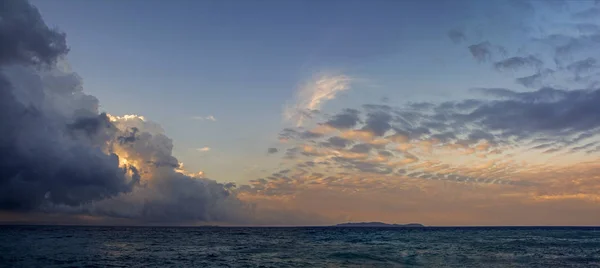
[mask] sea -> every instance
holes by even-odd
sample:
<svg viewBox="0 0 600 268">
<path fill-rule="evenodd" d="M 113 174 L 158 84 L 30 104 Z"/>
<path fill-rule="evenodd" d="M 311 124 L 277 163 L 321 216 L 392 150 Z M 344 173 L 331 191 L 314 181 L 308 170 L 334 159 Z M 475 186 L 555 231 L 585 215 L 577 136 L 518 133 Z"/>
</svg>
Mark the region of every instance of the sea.
<svg viewBox="0 0 600 268">
<path fill-rule="evenodd" d="M 392 228 L 345 227 L 250 228 L 236 227 L 111 227 L 57 226 L 0 226 L 0 267 L 278 267 L 518 267 L 600 267 L 600 227 L 460 227 Z"/>
</svg>

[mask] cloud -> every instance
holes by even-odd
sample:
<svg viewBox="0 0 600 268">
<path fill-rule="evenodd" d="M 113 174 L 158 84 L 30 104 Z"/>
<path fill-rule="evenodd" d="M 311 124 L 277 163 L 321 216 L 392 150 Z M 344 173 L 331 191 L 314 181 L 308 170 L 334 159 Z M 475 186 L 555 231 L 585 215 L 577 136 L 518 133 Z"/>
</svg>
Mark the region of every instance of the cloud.
<svg viewBox="0 0 600 268">
<path fill-rule="evenodd" d="M 544 80 L 549 76 L 556 72 L 555 71 L 551 69 L 543 69 L 530 76 L 520 77 L 515 79 L 515 82 L 529 88 L 534 88 L 536 89 L 541 87 L 544 86 Z"/>
<path fill-rule="evenodd" d="M 589 57 L 588 58 L 581 60 L 573 62 L 566 66 L 567 70 L 571 71 L 578 76 L 586 72 L 597 69 L 599 68 L 598 62 L 595 58 Z"/>
<path fill-rule="evenodd" d="M 526 92 L 505 88 L 478 88 L 468 100 L 400 104 L 394 106 L 371 104 L 341 110 L 331 117 L 317 112 L 327 103 L 349 89 L 352 79 L 346 76 L 319 76 L 299 89 L 294 103 L 285 110 L 297 127 L 315 122 L 315 128 L 286 128 L 279 133 L 287 148 L 268 148 L 267 153 L 283 152 L 281 170 L 238 187 L 232 183 L 219 183 L 200 173 L 189 173 L 172 153 L 173 145 L 160 126 L 139 115 L 118 116 L 99 113 L 98 99 L 83 92 L 81 78 L 59 66 L 67 50 L 64 34 L 46 27 L 35 9 L 25 2 L 10 0 L 0 14 L 0 68 L 0 191 L 0 211 L 10 213 L 80 215 L 147 222 L 224 222 L 241 224 L 319 222 L 351 216 L 355 219 L 405 220 L 452 224 L 543 223 L 598 222 L 598 164 L 595 158 L 600 151 L 599 92 L 596 83 L 597 63 L 593 52 L 599 41 L 594 24 L 569 24 L 570 30 L 555 34 L 546 27 L 538 37 L 521 39 L 545 44 L 549 51 L 528 51 L 525 44 L 518 55 L 508 55 L 501 45 L 485 41 L 467 47 L 473 57 L 500 71 L 512 69 L 520 72 L 514 81 L 529 88 Z M 447 35 L 459 43 L 467 41 L 462 31 Z M 217 120 L 207 115 L 196 120 Z M 568 214 L 554 217 L 559 210 Z"/>
<path fill-rule="evenodd" d="M 499 70 L 503 70 L 510 69 L 515 70 L 524 67 L 533 67 L 539 70 L 543 66 L 543 62 L 539 59 L 532 55 L 525 57 L 513 57 L 494 63 L 494 67 Z"/>
<path fill-rule="evenodd" d="M 525 112 L 523 125 L 530 124 L 532 128 L 509 125 L 501 130 L 493 128 L 485 117 L 509 115 L 515 120 L 511 108 L 499 109 L 480 114 L 485 107 L 510 105 L 530 106 L 551 104 L 561 106 L 558 111 L 568 111 L 567 106 L 583 106 L 575 100 L 587 100 L 586 94 L 571 98 L 569 92 L 560 90 L 527 92 L 518 92 L 506 89 L 480 89 L 486 98 L 422 105 L 423 109 L 417 112 L 411 109 L 410 126 L 394 118 L 390 122 L 395 133 L 381 138 L 372 135 L 367 138 L 348 135 L 341 137 L 337 131 L 312 139 L 298 138 L 289 142 L 298 146 L 288 150 L 296 164 L 263 179 L 253 181 L 252 186 L 243 187 L 244 195 L 267 202 L 279 202 L 307 208 L 309 200 L 323 204 L 332 204 L 331 210 L 322 205 L 311 209 L 329 215 L 338 215 L 343 208 L 355 217 L 367 212 L 365 219 L 381 216 L 385 212 L 371 213 L 378 201 L 390 208 L 389 212 L 411 209 L 425 213 L 430 217 L 436 217 L 444 212 L 434 209 L 439 201 L 470 208 L 463 217 L 471 217 L 469 221 L 460 221 L 462 225 L 480 223 L 477 217 L 485 214 L 473 202 L 489 208 L 505 209 L 502 201 L 525 211 L 547 210 L 550 214 L 553 205 L 562 200 L 572 200 L 589 212 L 597 198 L 595 179 L 598 169 L 591 166 L 574 166 L 562 163 L 546 163 L 530 158 L 522 162 L 512 158 L 512 153 L 538 151 L 537 158 L 544 153 L 560 159 L 569 159 L 558 148 L 566 146 L 579 153 L 598 145 L 589 141 L 599 137 L 585 127 L 566 134 L 562 126 L 545 129 L 546 125 L 536 126 L 537 117 Z M 519 138 L 502 135 L 503 130 L 514 133 L 516 128 L 524 129 Z M 390 109 L 388 113 L 401 116 L 408 109 L 403 106 Z M 346 131 L 360 132 L 367 123 L 361 123 Z M 426 131 L 420 129 L 432 122 L 443 122 L 443 128 L 435 124 Z M 579 122 L 571 120 L 572 125 L 563 127 L 572 130 Z M 446 217 L 434 221 L 441 224 L 448 222 Z M 548 222 L 556 223 L 556 218 L 547 217 Z M 402 202 L 387 202 L 401 197 Z M 353 199 L 357 204 L 348 205 Z M 380 138 L 388 143 L 379 143 Z M 424 217 L 415 214 L 410 217 Z M 442 141 L 439 136 L 447 137 Z M 511 215 L 508 209 L 504 213 Z M 361 115 L 369 114 L 361 111 Z"/>
<path fill-rule="evenodd" d="M 388 131 L 392 129 L 391 122 L 393 117 L 389 113 L 381 111 L 377 112 L 372 112 L 368 114 L 365 125 L 362 129 L 373 133 L 377 136 L 382 136 Z"/>
<path fill-rule="evenodd" d="M 357 110 L 353 109 L 346 109 L 341 113 L 337 114 L 331 119 L 324 123 L 334 128 L 341 129 L 347 129 L 352 128 L 357 125 L 360 121 L 359 114 L 361 113 Z"/>
<path fill-rule="evenodd" d="M 455 43 L 459 43 L 466 40 L 466 36 L 464 32 L 454 29 L 456 30 L 449 30 L 447 34 L 451 41 Z"/>
<path fill-rule="evenodd" d="M 392 175 L 398 170 L 412 170 L 409 176 L 419 179 L 430 179 L 463 183 L 532 186 L 534 182 L 521 181 L 518 176 L 511 178 L 512 174 L 521 170 L 515 165 L 510 172 L 503 162 L 504 152 L 536 151 L 541 154 L 555 155 L 571 152 L 593 152 L 596 145 L 595 139 L 600 140 L 600 135 L 595 135 L 594 131 L 600 128 L 600 121 L 595 119 L 600 110 L 596 109 L 600 94 L 599 90 L 564 90 L 548 88 L 527 92 L 520 92 L 502 88 L 480 88 L 473 91 L 484 96 L 478 99 L 471 99 L 433 103 L 410 104 L 393 108 L 388 106 L 362 105 L 363 110 L 345 109 L 320 125 L 336 126 L 337 131 L 316 135 L 303 135 L 298 131 L 288 128 L 290 142 L 297 145 L 286 152 L 285 159 L 298 159 L 307 158 L 314 163 L 328 162 L 328 169 L 334 168 L 360 174 Z M 475 170 L 460 165 L 459 159 L 483 168 Z M 422 166 L 434 160 L 455 164 L 439 164 L 427 167 Z M 302 164 L 301 170 L 319 168 Z M 452 155 L 455 160 L 451 158 L 437 159 L 447 154 Z M 495 172 L 493 166 L 499 167 Z"/>
<path fill-rule="evenodd" d="M 36 8 L 31 5 L 26 1 L 18 0 L 7 0 L 3 2 L 3 7 L 0 11 L 0 16 L 2 19 L 2 27 L 0 30 L 0 36 L 3 41 L 0 46 L 0 61 L 3 65 L 15 63 L 20 64 L 49 64 L 54 62 L 59 57 L 67 53 L 68 49 L 64 33 L 47 27 Z"/>
<path fill-rule="evenodd" d="M 500 53 L 498 54 L 504 55 L 506 52 L 503 47 L 499 46 L 492 45 L 489 41 L 484 41 L 486 42 L 481 42 L 476 44 L 470 45 L 468 48 L 471 54 L 474 58 L 480 62 L 484 62 L 492 60 L 496 54 Z"/>
<path fill-rule="evenodd" d="M 339 137 L 336 136 L 328 138 L 328 140 L 324 142 L 321 142 L 321 146 L 337 148 L 344 148 L 353 143 L 351 140 L 346 139 Z"/>
<path fill-rule="evenodd" d="M 556 24 L 536 21 L 536 13 L 548 18 L 569 18 L 574 9 L 569 0 L 558 3 L 512 1 L 514 7 L 523 11 L 499 15 L 503 24 L 487 28 L 487 20 L 477 22 L 474 37 L 484 41 L 466 45 L 476 62 L 484 63 L 526 88 L 494 87 L 476 89 L 469 98 L 443 102 L 397 103 L 393 106 L 370 104 L 344 109 L 324 118 L 306 118 L 306 124 L 331 127 L 336 130 L 313 135 L 301 135 L 308 130 L 290 127 L 286 132 L 288 148 L 282 162 L 285 174 L 276 173 L 245 188 L 247 195 L 305 208 L 310 207 L 328 215 L 349 214 L 355 219 L 384 219 L 388 214 L 390 220 L 429 221 L 441 224 L 510 224 L 566 224 L 594 223 L 598 221 L 598 156 L 600 145 L 598 111 L 600 73 L 597 69 L 598 27 L 595 23 L 561 22 Z M 466 42 L 465 31 L 448 32 L 448 37 L 456 43 Z M 570 219 L 555 216 L 559 210 L 570 214 Z M 502 44 L 505 32 L 511 38 L 510 43 Z M 502 28 L 506 25 L 518 24 L 521 29 Z M 519 54 L 512 56 L 505 47 Z"/>
<path fill-rule="evenodd" d="M 295 122 L 296 126 L 301 126 L 306 119 L 310 118 L 310 113 L 313 111 L 318 110 L 327 102 L 336 98 L 339 93 L 348 90 L 350 87 L 351 78 L 345 75 L 320 75 L 299 88 L 296 94 L 295 101 L 292 105 L 288 105 L 284 111 L 284 115 L 287 120 L 291 120 Z"/>
<path fill-rule="evenodd" d="M 544 88 L 537 91 L 529 92 L 519 92 L 507 91 L 500 96 L 507 98 L 506 100 L 495 101 L 480 107 L 468 114 L 464 114 L 462 120 L 480 122 L 481 126 L 489 130 L 497 130 L 507 135 L 516 135 L 522 138 L 537 135 L 546 135 L 556 137 L 592 130 L 600 126 L 600 121 L 596 119 L 596 114 L 600 114 L 600 110 L 596 104 L 600 99 L 600 90 L 560 90 L 549 88 Z M 496 95 L 499 95 L 488 90 L 484 91 Z"/>
<path fill-rule="evenodd" d="M 581 2 L 579 6 L 565 0 L 557 3 L 551 2 L 528 3 L 529 9 L 534 12 L 507 14 L 513 20 L 523 27 L 522 31 L 515 31 L 511 28 L 505 28 L 512 33 L 502 39 L 514 40 L 502 45 L 496 36 L 489 36 L 495 40 L 493 45 L 489 40 L 473 44 L 467 47 L 475 59 L 479 62 L 493 62 L 492 67 L 499 71 L 512 70 L 521 77 L 515 78 L 515 82 L 528 88 L 537 89 L 543 87 L 566 88 L 587 88 L 600 86 L 600 73 L 594 55 L 599 54 L 600 32 L 598 22 L 589 20 L 598 10 L 598 6 L 594 6 L 589 2 Z M 543 14 L 547 16 L 566 19 L 566 21 L 551 23 L 532 20 L 535 13 Z M 510 55 L 503 45 L 507 47 L 519 47 L 517 51 L 518 55 Z M 522 72 L 534 71 L 523 77 Z M 479 26 L 472 25 L 473 28 L 479 29 Z M 569 22 L 568 17 L 574 19 Z M 512 25 L 506 22 L 507 27 Z"/>
<path fill-rule="evenodd" d="M 202 152 L 207 152 L 211 150 L 211 148 L 209 147 L 201 147 L 203 148 L 198 148 L 195 150 Z"/>
<path fill-rule="evenodd" d="M 68 51 L 65 39 L 65 34 L 47 27 L 36 8 L 21 0 L 2 1 L 0 12 L 0 114 L 0 188 L 0 212 L 31 214 L 85 215 L 104 218 L 129 219 L 139 222 L 181 223 L 214 222 L 245 223 L 256 222 L 252 206 L 238 199 L 234 184 L 217 182 L 204 177 L 202 173 L 188 174 L 182 169 L 182 165 L 172 154 L 173 145 L 160 126 L 136 115 L 116 116 L 98 112 L 98 99 L 84 93 L 80 77 L 65 68 L 64 57 Z M 206 120 L 214 120 L 211 115 Z"/>
<path fill-rule="evenodd" d="M 298 130 L 290 128 L 284 128 L 279 134 L 279 139 L 283 141 L 285 141 L 291 139 L 311 139 L 321 137 L 325 134 L 321 133 L 320 133 L 314 130 Z"/>
<path fill-rule="evenodd" d="M 64 34 L 48 28 L 43 22 L 37 10 L 25 1 L 5 1 L 0 15 L 2 19 L 0 23 L 0 65 L 3 69 L 0 78 L 0 130 L 3 134 L 0 143 L 0 209 L 26 211 L 36 209 L 47 203 L 74 205 L 110 197 L 131 190 L 137 182 L 136 175 L 128 176 L 130 170 L 119 167 L 119 158 L 115 154 L 105 153 L 95 146 L 108 141 L 114 133 L 106 116 L 97 112 L 96 99 L 80 92 L 78 76 L 49 68 L 68 51 Z M 62 82 L 63 87 L 58 88 L 53 85 Z"/>
<path fill-rule="evenodd" d="M 204 120 L 216 122 L 217 120 L 213 115 L 209 115 L 207 116 L 193 116 L 192 119 L 197 120 L 204 121 Z"/>
</svg>

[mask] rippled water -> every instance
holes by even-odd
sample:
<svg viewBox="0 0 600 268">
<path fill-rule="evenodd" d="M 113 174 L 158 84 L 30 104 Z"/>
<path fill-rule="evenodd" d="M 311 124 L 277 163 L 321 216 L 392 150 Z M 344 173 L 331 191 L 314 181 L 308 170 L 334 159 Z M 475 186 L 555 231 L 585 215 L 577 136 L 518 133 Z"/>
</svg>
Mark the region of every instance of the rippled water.
<svg viewBox="0 0 600 268">
<path fill-rule="evenodd" d="M 379 228 L 178 228 L 156 227 L 92 227 L 6 226 L 0 228 L 0 267 L 71 267 L 75 266 L 100 267 L 166 267 L 600 267 L 600 228 L 419 228 L 401 229 Z"/>
</svg>

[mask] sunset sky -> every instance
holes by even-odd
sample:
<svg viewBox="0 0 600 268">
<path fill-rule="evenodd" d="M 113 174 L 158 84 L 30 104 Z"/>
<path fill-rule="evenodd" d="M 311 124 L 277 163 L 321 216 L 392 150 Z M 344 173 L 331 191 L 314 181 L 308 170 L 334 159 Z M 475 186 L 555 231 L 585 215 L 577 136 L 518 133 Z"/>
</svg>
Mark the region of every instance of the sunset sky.
<svg viewBox="0 0 600 268">
<path fill-rule="evenodd" d="M 0 130 L 11 133 L 0 141 L 0 216 L 1 222 L 132 224 L 319 225 L 351 221 L 416 222 L 429 225 L 600 225 L 600 61 L 600 1 L 459 0 L 455 1 L 184 1 L 135 0 L 121 1 L 32 0 L 49 29 L 36 24 L 35 10 L 25 1 L 9 0 L 6 9 L 0 13 L 1 46 L 0 67 L 2 82 Z M 66 34 L 67 50 L 56 46 L 55 28 Z M 36 59 L 49 62 L 50 68 L 40 68 Z M 9 44 L 23 39 L 30 46 Z"/>
</svg>

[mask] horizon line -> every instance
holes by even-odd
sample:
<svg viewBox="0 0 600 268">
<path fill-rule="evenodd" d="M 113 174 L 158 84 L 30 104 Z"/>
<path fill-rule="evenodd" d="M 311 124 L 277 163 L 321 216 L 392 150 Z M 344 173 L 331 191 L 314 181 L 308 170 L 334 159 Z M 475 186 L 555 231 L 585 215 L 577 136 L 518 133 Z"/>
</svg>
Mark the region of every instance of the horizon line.
<svg viewBox="0 0 600 268">
<path fill-rule="evenodd" d="M 320 228 L 318 227 L 327 228 L 333 227 L 336 228 L 379 228 L 402 229 L 436 228 L 600 228 L 600 225 L 434 225 L 412 226 L 390 226 L 371 226 L 338 226 L 337 224 L 331 225 L 213 225 L 209 224 L 205 225 L 161 225 L 143 224 L 135 225 L 127 224 L 123 225 L 113 224 L 63 224 L 41 223 L 29 223 L 7 222 L 0 222 L 0 227 L 15 226 L 44 226 L 67 227 L 148 227 L 181 228 Z"/>
</svg>

